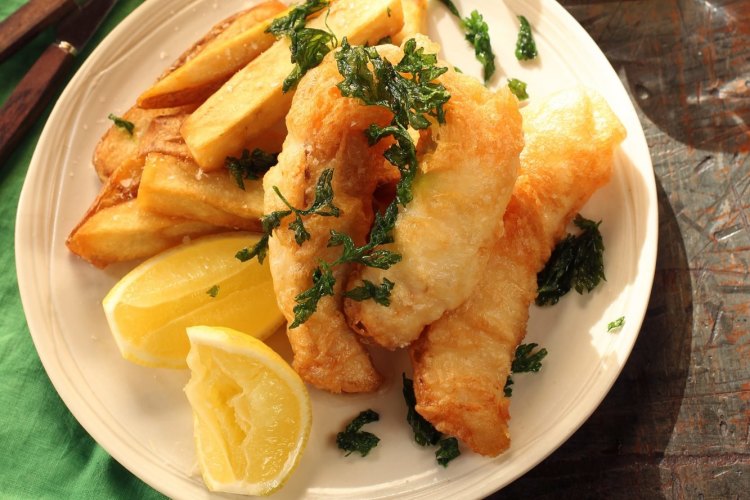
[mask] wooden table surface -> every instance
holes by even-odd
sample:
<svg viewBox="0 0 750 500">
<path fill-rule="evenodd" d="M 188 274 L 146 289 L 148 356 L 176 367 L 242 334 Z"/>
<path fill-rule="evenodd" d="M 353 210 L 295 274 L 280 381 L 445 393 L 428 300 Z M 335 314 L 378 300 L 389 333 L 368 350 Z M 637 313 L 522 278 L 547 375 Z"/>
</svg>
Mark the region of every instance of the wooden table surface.
<svg viewBox="0 0 750 500">
<path fill-rule="evenodd" d="M 594 414 L 566 444 L 531 471 L 491 498 L 603 498 L 750 499 L 750 158 L 750 0 L 634 0 L 606 1 L 560 0 L 601 47 L 629 91 L 643 125 L 653 161 L 659 200 L 659 237 L 657 269 L 646 318 L 632 355 L 615 386 Z"/>
</svg>

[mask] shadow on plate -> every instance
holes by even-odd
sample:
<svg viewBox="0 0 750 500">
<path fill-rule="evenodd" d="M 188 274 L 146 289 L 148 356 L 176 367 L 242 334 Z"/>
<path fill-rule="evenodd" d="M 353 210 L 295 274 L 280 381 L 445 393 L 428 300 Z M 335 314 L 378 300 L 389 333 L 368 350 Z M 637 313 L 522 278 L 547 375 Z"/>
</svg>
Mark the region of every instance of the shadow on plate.
<svg viewBox="0 0 750 500">
<path fill-rule="evenodd" d="M 587 422 L 559 449 L 534 469 L 501 491 L 489 497 L 493 500 L 520 498 L 655 498 L 664 496 L 659 463 L 665 454 L 680 408 L 690 365 L 693 318 L 692 288 L 685 249 L 676 218 L 662 187 L 657 183 L 659 210 L 659 240 L 655 279 L 645 319 L 635 347 L 620 376 L 607 396 Z"/>
</svg>

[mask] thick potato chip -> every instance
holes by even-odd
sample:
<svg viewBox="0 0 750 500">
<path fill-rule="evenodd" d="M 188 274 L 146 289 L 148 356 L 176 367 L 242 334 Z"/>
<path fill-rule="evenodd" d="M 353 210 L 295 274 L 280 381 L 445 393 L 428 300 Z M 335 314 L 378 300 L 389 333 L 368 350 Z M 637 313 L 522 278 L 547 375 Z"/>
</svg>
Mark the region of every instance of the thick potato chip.
<svg viewBox="0 0 750 500">
<path fill-rule="evenodd" d="M 183 63 L 161 78 L 138 98 L 138 106 L 145 108 L 158 108 L 201 103 L 233 75 L 274 43 L 274 35 L 265 32 L 273 17 L 286 14 L 287 10 L 284 4 L 275 0 L 260 4 L 240 15 L 227 25 L 225 29 L 201 45 L 202 49 L 191 57 L 186 57 Z"/>
<path fill-rule="evenodd" d="M 162 153 L 185 159 L 191 159 L 190 154 L 179 131 L 182 124 L 188 115 L 184 113 L 182 114 L 156 117 L 150 124 L 148 128 L 141 138 L 138 153 L 143 160 L 150 153 Z"/>
<path fill-rule="evenodd" d="M 427 0 L 402 0 L 404 24 L 402 30 L 392 37 L 392 42 L 397 45 L 401 45 L 406 40 L 413 37 L 418 34 L 427 34 Z"/>
<path fill-rule="evenodd" d="M 134 124 L 133 135 L 123 129 L 112 125 L 99 141 L 94 153 L 93 162 L 96 171 L 101 180 L 105 181 L 121 163 L 134 161 L 139 153 L 139 143 L 142 136 L 147 131 L 152 120 L 158 117 L 192 112 L 211 92 L 198 99 L 187 99 L 194 103 L 179 107 L 168 103 L 170 99 L 165 99 L 157 106 L 152 102 L 147 110 L 135 105 L 120 117 Z M 258 26 L 264 27 L 268 24 L 261 22 L 284 10 L 287 6 L 276 0 L 270 0 L 252 8 L 233 15 L 214 26 L 205 36 L 186 51 L 159 77 L 160 82 L 187 63 L 193 68 L 201 68 L 199 62 L 192 62 L 203 52 L 212 50 L 218 46 L 223 47 L 233 39 Z M 205 78 L 215 78 L 210 73 Z M 217 89 L 221 82 L 212 88 Z"/>
<path fill-rule="evenodd" d="M 183 124 L 182 134 L 196 162 L 206 171 L 221 168 L 227 156 L 238 156 L 247 143 L 286 115 L 291 105 L 293 90 L 282 93 L 283 82 L 295 67 L 290 60 L 288 39 L 283 38 L 237 73 L 199 107 Z M 308 23 L 308 27 L 334 31 L 341 40 L 345 35 L 351 44 L 374 44 L 386 36 L 391 36 L 400 31 L 403 25 L 401 0 L 349 0 L 331 3 L 330 14 L 316 18 Z"/>
<path fill-rule="evenodd" d="M 121 164 L 136 160 L 139 155 L 139 144 L 142 137 L 147 131 L 152 120 L 158 117 L 193 111 L 194 107 L 185 107 L 146 110 L 136 107 L 129 109 L 121 118 L 132 123 L 134 127 L 132 135 L 122 128 L 112 125 L 104 134 L 97 145 L 92 159 L 94 167 L 100 179 L 104 182 Z"/>
<path fill-rule="evenodd" d="M 180 133 L 180 127 L 189 114 L 184 113 L 165 116 L 160 116 L 153 119 L 140 139 L 138 154 L 141 158 L 141 164 L 148 153 L 162 153 L 186 160 L 192 160 L 192 157 Z M 251 151 L 257 148 L 269 153 L 276 153 L 281 151 L 286 134 L 285 120 L 281 120 L 245 145 L 245 149 Z"/>
<path fill-rule="evenodd" d="M 108 178 L 99 193 L 75 228 L 71 232 L 70 239 L 86 221 L 99 211 L 134 199 L 137 195 L 143 168 L 143 161 L 136 157 L 124 161 Z"/>
<path fill-rule="evenodd" d="M 179 216 L 216 225 L 231 228 L 257 231 L 261 230 L 260 218 L 263 213 L 263 189 L 260 180 L 248 180 L 244 182 L 245 190 L 240 188 L 228 170 L 224 169 L 212 172 L 202 172 L 194 162 L 159 153 L 147 154 L 138 197 L 138 203 L 142 209 L 159 213 L 166 216 Z"/>
<path fill-rule="evenodd" d="M 101 209 L 83 221 L 67 239 L 66 244 L 71 251 L 96 266 L 103 268 L 110 264 L 149 257 L 180 243 L 185 239 L 226 230 L 206 223 L 175 217 L 168 217 L 143 210 L 139 207 L 137 201 L 135 199 Z"/>
</svg>

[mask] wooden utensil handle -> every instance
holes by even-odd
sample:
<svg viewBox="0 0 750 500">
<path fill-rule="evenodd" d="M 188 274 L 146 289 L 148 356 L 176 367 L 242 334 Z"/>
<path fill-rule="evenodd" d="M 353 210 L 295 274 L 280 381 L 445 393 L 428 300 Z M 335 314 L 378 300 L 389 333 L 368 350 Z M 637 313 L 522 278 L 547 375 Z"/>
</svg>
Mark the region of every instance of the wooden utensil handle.
<svg viewBox="0 0 750 500">
<path fill-rule="evenodd" d="M 56 44 L 49 46 L 19 83 L 0 110 L 0 167 L 4 164 L 7 157 L 18 141 L 42 112 L 53 95 L 57 87 L 56 83 L 69 69 L 74 58 L 69 51 L 62 48 Z"/>
<path fill-rule="evenodd" d="M 76 8 L 77 4 L 72 0 L 31 0 L 0 23 L 0 61 L 13 52 L 43 29 L 51 25 Z"/>
</svg>

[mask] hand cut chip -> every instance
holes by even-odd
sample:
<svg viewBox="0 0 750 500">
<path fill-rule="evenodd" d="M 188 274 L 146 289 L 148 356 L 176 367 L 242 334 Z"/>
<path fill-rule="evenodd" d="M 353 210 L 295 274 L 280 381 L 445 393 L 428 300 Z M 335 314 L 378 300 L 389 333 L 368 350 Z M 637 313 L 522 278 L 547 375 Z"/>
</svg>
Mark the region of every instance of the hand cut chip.
<svg viewBox="0 0 750 500">
<path fill-rule="evenodd" d="M 196 162 L 206 171 L 218 169 L 222 167 L 227 156 L 238 156 L 247 143 L 286 115 L 290 107 L 294 91 L 282 92 L 283 82 L 295 67 L 290 60 L 290 47 L 288 39 L 284 37 L 276 42 L 266 51 L 237 73 L 199 107 L 183 125 L 182 134 Z M 401 0 L 348 0 L 332 2 L 330 13 L 309 21 L 308 27 L 335 33 L 339 42 L 346 36 L 352 44 L 374 44 L 384 37 L 394 34 L 403 27 Z"/>
</svg>

